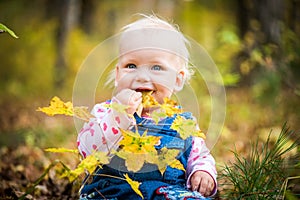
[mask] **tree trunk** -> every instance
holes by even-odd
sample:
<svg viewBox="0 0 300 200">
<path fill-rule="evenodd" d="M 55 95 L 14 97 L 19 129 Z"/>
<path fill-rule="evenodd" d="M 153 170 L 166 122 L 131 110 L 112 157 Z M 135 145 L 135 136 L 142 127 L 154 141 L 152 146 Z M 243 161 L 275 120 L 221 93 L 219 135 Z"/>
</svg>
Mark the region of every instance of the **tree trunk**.
<svg viewBox="0 0 300 200">
<path fill-rule="evenodd" d="M 280 45 L 281 39 L 281 30 L 280 23 L 283 18 L 283 0 L 237 0 L 239 10 L 238 13 L 239 26 L 240 28 L 242 38 L 250 31 L 256 34 L 255 40 L 260 44 L 265 43 L 272 43 Z"/>
<path fill-rule="evenodd" d="M 81 9 L 80 25 L 84 31 L 88 34 L 92 34 L 94 23 L 94 15 L 96 10 L 97 2 L 96 0 L 82 0 Z"/>
<path fill-rule="evenodd" d="M 288 5 L 287 5 L 290 12 L 288 12 L 286 13 L 287 19 L 287 23 L 290 29 L 295 32 L 299 37 L 300 33 L 300 1 L 298 0 L 293 0 L 289 1 Z"/>
<path fill-rule="evenodd" d="M 61 0 L 60 3 L 59 11 L 57 35 L 56 40 L 57 56 L 55 66 L 54 81 L 55 79 L 55 88 L 59 88 L 63 87 L 65 78 L 67 73 L 67 67 L 65 55 L 65 51 L 66 43 L 68 39 L 68 36 L 73 27 L 77 24 L 79 16 L 79 11 L 80 1 L 78 0 Z"/>
</svg>

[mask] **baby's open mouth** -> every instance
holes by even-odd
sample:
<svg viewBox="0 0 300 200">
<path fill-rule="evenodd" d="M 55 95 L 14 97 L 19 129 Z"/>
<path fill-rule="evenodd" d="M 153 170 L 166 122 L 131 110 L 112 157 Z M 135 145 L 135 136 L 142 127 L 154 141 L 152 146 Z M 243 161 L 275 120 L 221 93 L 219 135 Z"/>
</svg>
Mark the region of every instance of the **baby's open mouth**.
<svg viewBox="0 0 300 200">
<path fill-rule="evenodd" d="M 134 91 L 139 92 L 140 92 L 144 94 L 145 93 L 150 93 L 151 92 L 152 94 L 153 90 L 147 89 L 137 89 Z"/>
</svg>

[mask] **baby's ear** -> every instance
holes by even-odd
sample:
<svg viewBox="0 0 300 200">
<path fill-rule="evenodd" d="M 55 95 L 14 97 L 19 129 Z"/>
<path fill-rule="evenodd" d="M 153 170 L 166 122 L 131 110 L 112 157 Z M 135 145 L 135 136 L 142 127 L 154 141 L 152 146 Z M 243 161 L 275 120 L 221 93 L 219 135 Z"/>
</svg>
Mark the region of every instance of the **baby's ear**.
<svg viewBox="0 0 300 200">
<path fill-rule="evenodd" d="M 180 70 L 177 74 L 176 79 L 174 90 L 176 92 L 180 91 L 180 89 L 181 91 L 183 87 L 185 82 L 185 74 L 184 70 Z"/>
</svg>

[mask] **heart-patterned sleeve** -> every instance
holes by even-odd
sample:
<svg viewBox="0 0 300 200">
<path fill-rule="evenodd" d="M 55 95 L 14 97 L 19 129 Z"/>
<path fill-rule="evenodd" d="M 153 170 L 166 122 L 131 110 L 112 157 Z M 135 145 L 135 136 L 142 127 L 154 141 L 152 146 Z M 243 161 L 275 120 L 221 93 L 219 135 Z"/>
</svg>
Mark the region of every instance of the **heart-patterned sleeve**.
<svg viewBox="0 0 300 200">
<path fill-rule="evenodd" d="M 120 128 L 127 130 L 135 125 L 135 120 L 131 118 L 125 113 L 121 113 L 111 109 L 106 105 L 112 102 L 119 103 L 114 97 L 112 100 L 100 104 L 96 104 L 93 109 L 91 113 L 95 116 L 95 118 L 91 118 L 89 122 L 85 123 L 82 128 L 78 135 L 77 144 L 79 151 L 83 157 L 89 155 L 94 151 L 98 151 L 109 152 L 113 149 L 117 150 L 119 141 L 122 139 L 122 135 L 120 131 Z"/>
<path fill-rule="evenodd" d="M 211 194 L 211 195 L 215 195 L 215 194 L 217 190 L 217 173 L 215 165 L 215 161 L 209 150 L 206 145 L 204 139 L 203 139 L 199 137 L 193 137 L 192 145 L 192 149 L 190 155 L 188 159 L 187 170 L 186 169 L 187 175 L 187 187 L 189 188 L 191 187 L 190 183 L 190 179 L 192 174 L 197 171 L 204 171 L 208 173 L 213 179 L 215 183 L 215 187 Z"/>
</svg>

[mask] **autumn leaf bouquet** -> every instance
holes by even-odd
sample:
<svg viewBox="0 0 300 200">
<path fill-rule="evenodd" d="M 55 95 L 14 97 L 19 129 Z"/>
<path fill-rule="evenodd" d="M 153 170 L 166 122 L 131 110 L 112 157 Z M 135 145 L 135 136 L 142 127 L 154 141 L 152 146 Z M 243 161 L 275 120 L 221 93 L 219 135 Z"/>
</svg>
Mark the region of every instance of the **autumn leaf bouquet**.
<svg viewBox="0 0 300 200">
<path fill-rule="evenodd" d="M 70 181 L 73 181 L 85 172 L 88 172 L 91 176 L 96 169 L 108 164 L 114 156 L 117 156 L 125 161 L 125 166 L 129 172 L 137 172 L 142 169 L 145 163 L 156 165 L 162 176 L 168 166 L 174 168 L 185 171 L 184 167 L 177 157 L 180 151 L 176 149 L 169 149 L 165 147 L 157 150 L 156 146 L 160 144 L 161 137 L 149 134 L 148 133 L 148 129 L 139 130 L 139 124 L 136 124 L 134 128 L 129 130 L 120 129 L 122 134 L 122 138 L 119 143 L 119 148 L 116 150 L 110 150 L 106 152 L 96 151 L 82 159 L 81 161 L 75 169 L 71 169 L 64 165 L 66 169 L 62 175 L 62 177 L 68 177 Z M 158 103 L 151 94 L 151 92 L 143 92 L 142 102 L 138 109 L 137 113 L 140 117 L 142 109 L 151 110 L 153 112 L 148 113 L 150 118 L 158 125 L 161 120 L 168 117 L 175 117 L 170 126 L 170 129 L 177 132 L 183 140 L 193 136 L 205 138 L 205 136 L 201 130 L 197 128 L 196 121 L 193 119 L 188 119 L 182 116 L 183 110 L 175 101 L 168 98 L 164 99 L 163 103 Z M 63 115 L 72 116 L 87 121 L 95 117 L 89 112 L 87 107 L 74 107 L 71 102 L 64 102 L 57 97 L 53 97 L 48 107 L 38 108 L 37 111 L 40 111 L 50 116 L 59 115 Z M 137 194 L 143 198 L 142 193 L 138 190 L 140 183 L 129 178 L 128 174 L 124 174 L 124 177 L 115 177 L 110 175 L 106 175 L 119 179 L 125 180 Z M 107 105 L 110 109 L 118 111 L 120 113 L 126 113 L 127 106 L 125 106 L 114 102 Z M 78 154 L 78 150 L 67 149 L 63 148 L 50 148 L 45 151 L 62 153 L 67 152 Z M 133 116 L 128 116 L 134 118 Z"/>
</svg>

